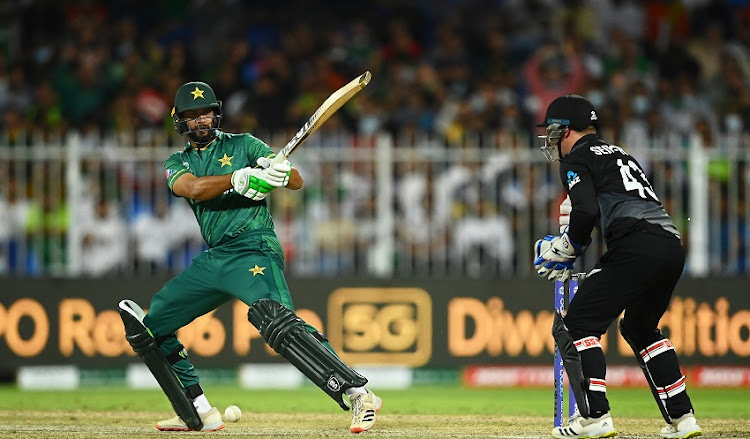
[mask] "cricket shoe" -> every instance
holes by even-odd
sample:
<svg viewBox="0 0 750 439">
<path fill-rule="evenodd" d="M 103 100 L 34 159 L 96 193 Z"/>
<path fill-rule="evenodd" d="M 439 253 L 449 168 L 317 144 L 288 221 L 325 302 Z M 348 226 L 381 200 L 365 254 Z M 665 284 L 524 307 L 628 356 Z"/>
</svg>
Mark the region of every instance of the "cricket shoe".
<svg viewBox="0 0 750 439">
<path fill-rule="evenodd" d="M 356 393 L 349 396 L 349 400 L 352 408 L 352 419 L 350 429 L 350 433 L 360 433 L 370 429 L 376 424 L 376 413 L 382 408 L 383 404 L 382 399 L 369 390 L 365 393 Z"/>
<path fill-rule="evenodd" d="M 660 434 L 661 438 L 678 438 L 683 439 L 690 438 L 702 435 L 702 431 L 698 424 L 693 413 L 688 413 L 678 418 L 673 420 L 671 424 L 669 424 L 661 429 Z"/>
<path fill-rule="evenodd" d="M 552 431 L 552 436 L 559 439 L 564 438 L 587 439 L 606 438 L 617 436 L 610 413 L 607 413 L 598 418 L 585 418 L 579 415 L 571 418 L 567 426 L 559 427 L 555 427 Z"/>
<path fill-rule="evenodd" d="M 223 429 L 225 426 L 222 420 L 220 413 L 216 407 L 212 407 L 208 412 L 199 415 L 203 424 L 201 431 L 217 431 Z M 172 418 L 157 422 L 156 427 L 158 430 L 165 431 L 192 431 L 179 416 L 175 416 Z"/>
</svg>

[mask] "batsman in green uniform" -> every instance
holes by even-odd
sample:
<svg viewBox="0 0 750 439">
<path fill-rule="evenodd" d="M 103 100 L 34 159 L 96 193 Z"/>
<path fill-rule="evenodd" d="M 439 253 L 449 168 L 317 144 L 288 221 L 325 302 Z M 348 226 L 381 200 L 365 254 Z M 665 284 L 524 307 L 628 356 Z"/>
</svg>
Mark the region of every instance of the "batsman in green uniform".
<svg viewBox="0 0 750 439">
<path fill-rule="evenodd" d="M 376 413 L 382 406 L 382 400 L 365 387 L 367 380 L 340 360 L 322 334 L 296 316 L 288 287 L 283 274 L 284 256 L 264 197 L 279 187 L 296 190 L 303 186 L 303 179 L 287 160 L 272 164 L 273 150 L 251 134 L 231 134 L 220 131 L 221 105 L 210 86 L 202 82 L 188 82 L 178 89 L 172 113 L 175 129 L 188 140 L 184 150 L 174 153 L 164 163 L 167 183 L 174 195 L 184 198 L 193 211 L 209 249 L 195 258 L 187 269 L 169 282 L 153 296 L 147 314 L 134 302 L 127 300 L 120 301 L 119 310 L 125 325 L 128 340 L 150 369 L 172 404 L 177 416 L 157 422 L 158 430 L 177 431 L 191 430 L 214 431 L 224 427 L 220 412 L 209 403 L 201 388 L 197 374 L 175 332 L 195 319 L 235 298 L 249 305 L 248 318 L 269 344 L 345 409 L 350 409 L 343 395 L 347 395 L 352 411 L 351 432 L 356 433 L 368 430 L 375 424 Z"/>
</svg>

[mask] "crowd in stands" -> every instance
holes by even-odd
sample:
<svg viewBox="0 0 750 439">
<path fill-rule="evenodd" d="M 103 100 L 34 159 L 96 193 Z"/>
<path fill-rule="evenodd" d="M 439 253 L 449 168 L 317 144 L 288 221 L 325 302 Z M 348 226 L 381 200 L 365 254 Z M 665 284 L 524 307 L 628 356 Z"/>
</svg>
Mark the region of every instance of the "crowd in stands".
<svg viewBox="0 0 750 439">
<path fill-rule="evenodd" d="M 356 132 L 417 130 L 453 138 L 474 130 L 531 130 L 549 101 L 559 93 L 576 92 L 589 98 L 601 110 L 606 131 L 613 142 L 624 142 L 633 125 L 644 125 L 648 134 L 663 130 L 685 133 L 704 123 L 710 132 L 741 131 L 750 128 L 750 4 L 745 0 L 461 0 L 375 0 L 363 5 L 341 0 L 321 3 L 299 0 L 277 2 L 211 1 L 32 0 L 0 6 L 7 19 L 0 43 L 0 127 L 3 131 L 76 129 L 130 130 L 148 127 L 171 129 L 169 114 L 175 89 L 188 80 L 203 80 L 211 84 L 224 102 L 226 130 L 246 131 L 297 128 L 330 92 L 365 70 L 373 71 L 373 83 L 343 123 Z"/>
<path fill-rule="evenodd" d="M 182 83 L 196 79 L 209 83 L 223 102 L 222 128 L 231 132 L 271 133 L 297 130 L 331 92 L 366 70 L 373 72 L 372 84 L 325 127 L 362 136 L 384 131 L 394 135 L 427 134 L 458 145 L 468 133 L 489 132 L 513 133 L 529 140 L 528 147 L 536 147 L 534 124 L 541 122 L 545 107 L 557 95 L 574 92 L 586 96 L 600 111 L 602 138 L 628 148 L 681 146 L 685 137 L 696 132 L 711 147 L 729 139 L 741 139 L 750 129 L 750 0 L 374 0 L 364 4 L 345 0 L 260 2 L 232 0 L 29 0 L 0 4 L 0 15 L 5 17 L 0 34 L 0 148 L 17 147 L 68 133 L 133 133 L 145 130 L 163 133 L 172 147 L 181 145 L 170 116 L 174 93 Z M 7 167 L 0 167 L 0 181 L 11 181 Z M 11 198 L 9 184 L 0 194 Z"/>
</svg>

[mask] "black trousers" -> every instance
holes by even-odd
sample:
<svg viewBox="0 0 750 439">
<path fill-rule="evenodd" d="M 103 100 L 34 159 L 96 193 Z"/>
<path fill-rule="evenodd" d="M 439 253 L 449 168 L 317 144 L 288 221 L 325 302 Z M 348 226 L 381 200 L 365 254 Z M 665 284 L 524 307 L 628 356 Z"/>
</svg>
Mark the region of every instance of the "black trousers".
<svg viewBox="0 0 750 439">
<path fill-rule="evenodd" d="M 600 260 L 592 274 L 580 284 L 577 294 L 570 304 L 564 320 L 572 336 L 576 340 L 591 336 L 600 338 L 620 314 L 625 311 L 624 320 L 629 338 L 637 350 L 642 350 L 664 338 L 657 325 L 668 307 L 675 287 L 683 271 L 686 253 L 679 239 L 674 236 L 643 231 L 635 231 L 613 242 Z M 676 353 L 672 350 L 651 361 L 648 367 L 657 385 L 662 387 L 680 381 L 681 374 Z M 605 358 L 601 349 L 588 349 L 580 352 L 584 377 L 605 380 L 606 368 Z M 693 410 L 686 391 L 666 400 L 667 409 L 674 418 Z M 604 387 L 594 391 L 587 391 L 592 415 L 596 417 L 610 410 Z"/>
<path fill-rule="evenodd" d="M 675 237 L 638 231 L 617 240 L 602 257 L 596 267 L 599 271 L 586 278 L 581 284 L 575 297 L 568 308 L 565 322 L 571 333 L 576 339 L 588 336 L 600 337 L 624 309 L 626 319 L 633 330 L 633 341 L 646 341 L 657 326 L 660 319 L 667 309 L 674 289 L 683 271 L 686 253 L 680 241 Z"/>
</svg>

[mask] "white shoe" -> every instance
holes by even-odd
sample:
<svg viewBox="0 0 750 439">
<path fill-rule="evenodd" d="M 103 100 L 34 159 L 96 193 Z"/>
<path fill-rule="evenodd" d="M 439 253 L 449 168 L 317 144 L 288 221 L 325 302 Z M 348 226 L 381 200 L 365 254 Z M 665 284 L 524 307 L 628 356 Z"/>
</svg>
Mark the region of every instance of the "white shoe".
<svg viewBox="0 0 750 439">
<path fill-rule="evenodd" d="M 225 426 L 222 420 L 220 413 L 216 407 L 212 407 L 208 412 L 199 415 L 203 423 L 203 428 L 199 431 L 217 431 L 223 429 Z M 156 422 L 156 427 L 158 430 L 165 431 L 189 431 L 191 430 L 179 416 L 175 416 L 172 418 Z"/>
<path fill-rule="evenodd" d="M 585 439 L 604 438 L 615 437 L 617 433 L 614 427 L 611 415 L 608 413 L 598 418 L 585 418 L 580 416 L 572 417 L 568 425 L 561 427 L 555 427 L 552 431 L 552 436 L 559 439 L 566 438 Z"/>
<path fill-rule="evenodd" d="M 350 428 L 350 433 L 360 433 L 368 430 L 374 426 L 376 422 L 376 413 L 382 408 L 383 404 L 382 399 L 378 397 L 368 389 L 366 393 L 356 393 L 349 396 L 349 400 L 351 405 L 352 417 Z"/>
<path fill-rule="evenodd" d="M 687 413 L 681 417 L 673 420 L 673 422 L 662 428 L 659 435 L 663 438 L 675 438 L 684 439 L 702 435 L 702 431 L 697 422 L 697 421 L 692 413 Z"/>
</svg>

